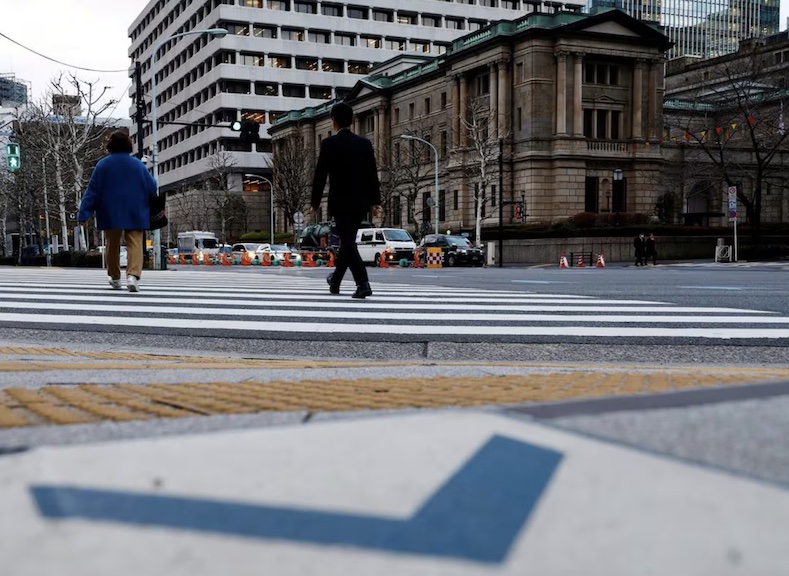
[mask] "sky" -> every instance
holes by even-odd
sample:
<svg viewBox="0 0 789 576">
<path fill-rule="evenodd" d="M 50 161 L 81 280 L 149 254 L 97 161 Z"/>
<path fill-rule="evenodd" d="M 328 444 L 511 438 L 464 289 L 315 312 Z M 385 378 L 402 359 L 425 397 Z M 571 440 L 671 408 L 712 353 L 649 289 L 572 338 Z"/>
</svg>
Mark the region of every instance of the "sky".
<svg viewBox="0 0 789 576">
<path fill-rule="evenodd" d="M 118 73 L 81 71 L 45 59 L 14 44 L 4 37 L 0 37 L 0 73 L 11 73 L 32 84 L 33 100 L 40 100 L 46 92 L 49 83 L 59 72 L 73 70 L 81 79 L 109 87 L 107 94 L 120 101 L 112 116 L 120 118 L 128 118 L 131 103 L 128 97 L 130 82 L 128 71 L 131 63 L 127 55 L 129 46 L 128 27 L 147 4 L 147 0 L 2 0 L 5 7 L 0 25 L 0 33 L 40 53 L 70 65 L 103 70 L 122 70 Z M 781 29 L 786 29 L 786 20 L 789 15 L 789 0 L 781 0 Z"/>
</svg>

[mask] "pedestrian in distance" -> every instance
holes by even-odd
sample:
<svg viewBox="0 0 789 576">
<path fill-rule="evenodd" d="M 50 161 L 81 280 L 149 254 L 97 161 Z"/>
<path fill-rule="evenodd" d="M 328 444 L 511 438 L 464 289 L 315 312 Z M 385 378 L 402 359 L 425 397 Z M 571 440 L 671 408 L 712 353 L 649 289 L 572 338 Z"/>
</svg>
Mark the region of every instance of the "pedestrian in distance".
<svg viewBox="0 0 789 576">
<path fill-rule="evenodd" d="M 657 254 L 656 247 L 656 241 L 653 233 L 650 232 L 645 241 L 645 263 L 649 263 L 648 262 L 651 258 L 653 266 L 656 266 L 656 258 Z"/>
<path fill-rule="evenodd" d="M 117 290 L 121 288 L 120 251 L 121 239 L 125 237 L 128 257 L 126 272 L 126 286 L 129 292 L 138 292 L 143 262 L 143 243 L 144 231 L 150 227 L 150 202 L 157 194 L 155 181 L 143 163 L 132 155 L 133 147 L 129 137 L 124 131 L 115 131 L 109 135 L 106 145 L 108 154 L 97 163 L 82 199 L 77 219 L 82 226 L 95 215 L 98 229 L 105 232 L 106 242 L 105 254 L 110 287 Z"/>
<path fill-rule="evenodd" d="M 322 141 L 313 181 L 311 203 L 314 221 L 320 206 L 327 177 L 329 181 L 328 204 L 329 217 L 334 219 L 339 240 L 339 253 L 336 260 L 335 271 L 327 277 L 330 293 L 339 294 L 342 280 L 347 270 L 351 272 L 357 287 L 351 297 L 362 299 L 372 294 L 366 269 L 358 251 L 356 240 L 357 231 L 368 212 L 372 212 L 372 216 L 379 216 L 381 209 L 380 187 L 374 151 L 370 141 L 350 131 L 353 118 L 353 110 L 348 104 L 341 102 L 331 108 L 331 117 L 335 134 Z"/>
<path fill-rule="evenodd" d="M 634 238 L 635 260 L 635 266 L 645 266 L 646 243 L 644 234 L 643 233 Z"/>
</svg>

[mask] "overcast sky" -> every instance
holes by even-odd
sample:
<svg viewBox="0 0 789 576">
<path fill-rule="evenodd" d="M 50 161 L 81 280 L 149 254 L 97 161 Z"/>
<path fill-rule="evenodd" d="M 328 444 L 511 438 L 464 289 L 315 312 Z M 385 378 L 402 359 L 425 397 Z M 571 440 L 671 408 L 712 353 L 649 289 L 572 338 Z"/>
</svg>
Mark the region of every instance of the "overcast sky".
<svg viewBox="0 0 789 576">
<path fill-rule="evenodd" d="M 120 102 L 113 116 L 128 117 L 130 103 L 128 91 L 130 81 L 127 70 L 130 64 L 127 54 L 129 46 L 127 30 L 133 20 L 147 4 L 148 0 L 3 0 L 6 9 L 0 22 L 0 33 L 38 52 L 71 65 L 104 70 L 124 70 L 118 73 L 75 71 L 83 80 L 96 81 L 101 85 L 111 87 L 108 93 Z M 47 89 L 50 80 L 59 72 L 70 68 L 42 58 L 0 37 L 0 73 L 13 72 L 20 78 L 32 83 L 33 99 L 40 99 Z M 789 14 L 789 0 L 781 0 L 781 29 L 786 29 L 786 19 Z"/>
</svg>

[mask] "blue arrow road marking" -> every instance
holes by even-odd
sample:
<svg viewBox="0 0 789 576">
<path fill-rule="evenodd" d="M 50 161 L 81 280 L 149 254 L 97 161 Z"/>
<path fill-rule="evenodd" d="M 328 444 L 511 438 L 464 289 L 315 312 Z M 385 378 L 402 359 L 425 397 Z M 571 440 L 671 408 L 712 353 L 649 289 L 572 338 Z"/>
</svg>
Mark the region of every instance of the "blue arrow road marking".
<svg viewBox="0 0 789 576">
<path fill-rule="evenodd" d="M 40 513 L 47 518 L 75 518 L 214 533 L 252 538 L 274 539 L 328 545 L 339 545 L 401 553 L 457 558 L 490 563 L 502 563 L 523 525 L 528 519 L 562 459 L 562 453 L 501 436 L 494 436 L 409 519 L 405 520 L 260 505 L 63 486 L 39 485 L 30 488 Z"/>
</svg>

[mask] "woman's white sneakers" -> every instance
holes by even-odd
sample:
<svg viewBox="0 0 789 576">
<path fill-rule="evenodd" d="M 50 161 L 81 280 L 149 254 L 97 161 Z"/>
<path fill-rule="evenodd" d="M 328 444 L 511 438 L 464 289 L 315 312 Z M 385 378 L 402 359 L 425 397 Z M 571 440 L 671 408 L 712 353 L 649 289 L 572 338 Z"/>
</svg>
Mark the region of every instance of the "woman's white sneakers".
<svg viewBox="0 0 789 576">
<path fill-rule="evenodd" d="M 128 292 L 139 292 L 139 285 L 138 287 L 139 279 L 135 276 L 127 276 L 127 282 L 126 280 L 127 288 Z"/>
</svg>

